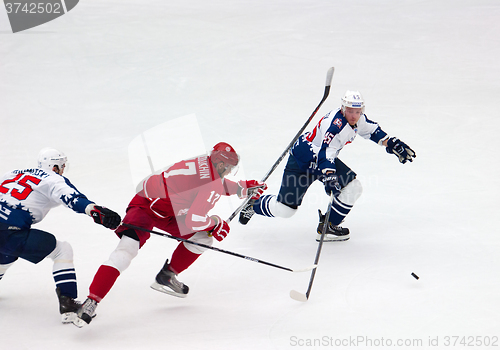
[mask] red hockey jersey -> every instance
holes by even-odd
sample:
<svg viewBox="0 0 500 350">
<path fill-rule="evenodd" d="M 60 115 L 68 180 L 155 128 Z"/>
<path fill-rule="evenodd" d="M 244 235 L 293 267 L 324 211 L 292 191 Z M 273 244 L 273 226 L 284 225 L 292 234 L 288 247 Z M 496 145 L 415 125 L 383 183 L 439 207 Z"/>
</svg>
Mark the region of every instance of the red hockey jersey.
<svg viewBox="0 0 500 350">
<path fill-rule="evenodd" d="M 156 218 L 170 218 L 174 216 L 180 221 L 184 215 L 184 221 L 190 232 L 181 232 L 182 236 L 193 232 L 209 230 L 214 227 L 215 221 L 208 216 L 208 212 L 213 208 L 222 195 L 228 195 L 237 194 L 238 184 L 226 179 L 222 179 L 214 168 L 208 156 L 200 156 L 200 157 L 179 162 L 160 174 L 150 176 L 144 181 L 142 190 L 132 200 L 129 206 L 138 206 L 148 210 L 149 214 Z"/>
</svg>

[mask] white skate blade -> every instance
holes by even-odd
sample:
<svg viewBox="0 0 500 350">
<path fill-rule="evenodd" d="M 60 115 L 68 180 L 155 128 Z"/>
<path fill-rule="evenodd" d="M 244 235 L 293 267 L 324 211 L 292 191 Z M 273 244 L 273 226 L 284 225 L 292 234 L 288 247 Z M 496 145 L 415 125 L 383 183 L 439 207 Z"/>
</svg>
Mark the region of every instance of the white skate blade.
<svg viewBox="0 0 500 350">
<path fill-rule="evenodd" d="M 298 301 L 302 302 L 306 302 L 308 299 L 306 295 L 295 290 L 291 290 L 290 293 L 290 297 L 295 300 Z"/>
<path fill-rule="evenodd" d="M 82 319 L 78 317 L 76 317 L 72 322 L 76 327 L 81 328 L 86 325 L 88 324 Z"/>
<path fill-rule="evenodd" d="M 349 234 L 344 236 L 338 236 L 331 234 L 325 234 L 325 236 L 323 242 L 341 242 L 349 240 Z M 318 242 L 320 242 L 321 238 L 321 234 L 318 234 L 316 240 Z"/>
<path fill-rule="evenodd" d="M 155 281 L 150 287 L 155 290 L 160 292 L 174 296 L 181 298 L 183 298 L 187 297 L 187 294 L 184 294 L 178 293 L 172 290 L 167 287 L 160 284 Z"/>
<path fill-rule="evenodd" d="M 317 266 L 318 265 L 314 264 L 310 266 L 302 269 L 294 269 L 293 271 L 294 273 L 299 272 L 305 272 L 310 271 L 316 268 Z"/>
<path fill-rule="evenodd" d="M 61 322 L 64 324 L 74 323 L 72 322 L 77 318 L 77 314 L 74 312 L 69 312 L 61 314 Z"/>
</svg>

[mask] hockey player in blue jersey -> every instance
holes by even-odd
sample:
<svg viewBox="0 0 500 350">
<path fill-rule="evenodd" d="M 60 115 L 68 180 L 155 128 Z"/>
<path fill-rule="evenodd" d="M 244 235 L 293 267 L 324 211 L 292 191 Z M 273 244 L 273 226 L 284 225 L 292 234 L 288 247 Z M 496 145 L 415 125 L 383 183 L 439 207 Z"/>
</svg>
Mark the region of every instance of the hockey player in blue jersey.
<svg viewBox="0 0 500 350">
<path fill-rule="evenodd" d="M 65 155 L 54 149 L 47 148 L 42 150 L 39 155 L 37 168 L 14 170 L 0 177 L 0 281 L 7 270 L 19 257 L 36 264 L 47 257 L 53 260 L 53 276 L 56 286 L 56 291 L 59 301 L 59 307 L 63 323 L 71 323 L 76 316 L 76 312 L 80 304 L 75 300 L 77 296 L 77 287 L 72 248 L 69 243 L 57 240 L 51 233 L 32 228 L 33 224 L 40 222 L 51 209 L 62 204 L 78 213 L 84 213 L 92 217 L 95 222 L 111 229 L 115 229 L 121 222 L 120 216 L 112 210 L 96 205 L 74 187 L 63 175 L 67 159 Z"/>
<path fill-rule="evenodd" d="M 253 203 L 249 203 L 240 213 L 239 222 L 246 225 L 254 213 L 265 216 L 290 218 L 301 204 L 306 191 L 315 180 L 323 181 L 327 195 L 333 192 L 334 197 L 324 241 L 344 241 L 349 239 L 349 229 L 339 226 L 350 211 L 362 192 L 362 187 L 360 181 L 356 179 L 356 173 L 340 160 L 338 156 L 343 147 L 353 141 L 358 134 L 362 137 L 370 140 L 384 147 L 388 153 L 396 155 L 401 163 L 412 162 L 417 155 L 409 146 L 397 138 L 388 136 L 377 123 L 369 120 L 365 114 L 365 102 L 359 91 L 347 91 L 341 101 L 341 108 L 336 112 L 331 111 L 322 118 L 311 132 L 304 133 L 291 148 L 289 157 L 284 172 L 280 190 L 278 195 L 265 195 Z M 325 216 L 319 210 L 319 224 L 317 228 L 317 241 L 319 241 L 323 228 Z"/>
</svg>

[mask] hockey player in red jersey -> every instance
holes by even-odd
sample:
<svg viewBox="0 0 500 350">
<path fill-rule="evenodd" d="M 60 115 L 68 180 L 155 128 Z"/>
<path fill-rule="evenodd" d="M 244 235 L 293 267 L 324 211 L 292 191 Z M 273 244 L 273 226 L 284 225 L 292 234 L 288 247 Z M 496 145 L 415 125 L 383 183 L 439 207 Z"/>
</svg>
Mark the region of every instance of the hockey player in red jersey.
<svg viewBox="0 0 500 350">
<path fill-rule="evenodd" d="M 208 216 L 208 212 L 213 208 L 221 196 L 237 194 L 241 199 L 248 196 L 257 200 L 267 187 L 264 183 L 253 180 L 233 182 L 224 178 L 238 165 L 239 156 L 229 144 L 222 142 L 214 146 L 209 156 L 203 156 L 179 162 L 160 174 L 151 176 L 144 181 L 142 190 L 134 196 L 129 205 L 121 226 L 115 231 L 120 238 L 120 242 L 107 261 L 100 266 L 90 286 L 88 296 L 78 313 L 79 318 L 74 322 L 78 328 L 91 321 L 97 305 L 111 289 L 119 275 L 127 268 L 140 249 L 151 235 L 147 230 L 151 230 L 155 227 L 165 231 L 172 235 L 207 245 L 211 245 L 214 237 L 217 241 L 222 241 L 230 231 L 229 225 L 217 215 Z M 196 245 L 180 242 L 170 258 L 161 269 L 151 287 L 156 290 L 179 297 L 187 297 L 189 287 L 177 280 L 176 276 L 190 266 L 207 249 Z M 126 224 L 144 228 L 143 230 L 129 228 Z"/>
</svg>

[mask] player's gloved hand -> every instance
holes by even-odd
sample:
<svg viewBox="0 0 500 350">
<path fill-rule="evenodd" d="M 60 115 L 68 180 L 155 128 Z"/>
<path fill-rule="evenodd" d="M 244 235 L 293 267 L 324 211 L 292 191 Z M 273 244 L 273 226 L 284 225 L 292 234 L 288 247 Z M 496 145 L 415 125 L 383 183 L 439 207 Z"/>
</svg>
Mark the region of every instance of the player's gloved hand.
<svg viewBox="0 0 500 350">
<path fill-rule="evenodd" d="M 391 153 L 396 155 L 402 165 L 408 161 L 412 162 L 414 157 L 416 157 L 416 153 L 407 145 L 396 137 L 392 137 L 387 141 L 387 145 L 386 149 L 387 153 Z"/>
<path fill-rule="evenodd" d="M 220 242 L 221 241 L 226 237 L 230 230 L 228 223 L 223 220 L 219 217 L 219 216 L 215 215 L 210 217 L 212 218 L 211 219 L 215 221 L 215 225 L 211 231 L 209 231 L 209 235 L 210 233 L 216 240 Z"/>
<path fill-rule="evenodd" d="M 333 192 L 334 196 L 338 196 L 340 194 L 341 188 L 341 187 L 338 181 L 338 176 L 334 173 L 330 173 L 325 175 L 324 175 L 321 180 L 324 184 L 325 188 L 325 192 L 329 195 Z"/>
<path fill-rule="evenodd" d="M 94 205 L 96 204 L 89 204 L 85 210 L 87 214 L 93 218 L 95 223 L 100 224 L 110 229 L 115 229 L 121 224 L 121 219 L 120 215 L 113 211 L 105 207 Z"/>
<path fill-rule="evenodd" d="M 241 180 L 237 182 L 239 187 L 237 193 L 237 194 L 240 199 L 249 197 L 254 200 L 258 199 L 268 187 L 264 182 L 253 180 Z"/>
</svg>

